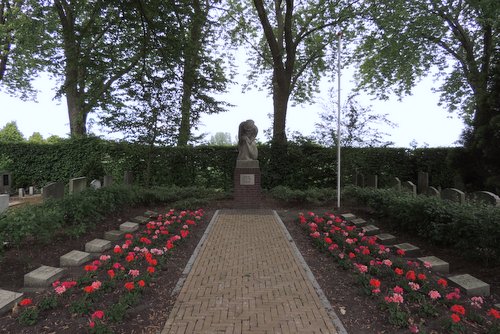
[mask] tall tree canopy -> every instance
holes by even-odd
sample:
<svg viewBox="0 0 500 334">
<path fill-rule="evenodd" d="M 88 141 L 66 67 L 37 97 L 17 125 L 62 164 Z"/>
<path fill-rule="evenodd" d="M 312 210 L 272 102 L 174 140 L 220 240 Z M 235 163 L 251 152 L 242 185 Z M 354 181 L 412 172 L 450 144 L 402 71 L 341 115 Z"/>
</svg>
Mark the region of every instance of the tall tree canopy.
<svg viewBox="0 0 500 334">
<path fill-rule="evenodd" d="M 242 5 L 240 1 L 229 0 L 230 9 L 228 16 L 232 18 L 235 23 L 233 32 L 240 32 L 238 42 L 246 41 L 250 46 L 250 61 L 254 63 L 250 74 L 251 84 L 256 86 L 263 82 L 262 86 L 267 87 L 273 98 L 273 143 L 279 145 L 286 143 L 286 120 L 288 104 L 290 100 L 296 103 L 308 102 L 319 89 L 319 81 L 324 74 L 334 69 L 337 34 L 342 31 L 347 38 L 352 38 L 352 33 L 346 31 L 348 20 L 353 17 L 357 5 L 355 1 L 335 0 L 337 1 L 319 0 L 304 1 L 282 0 L 269 1 L 257 0 L 253 1 L 254 8 Z"/>
<path fill-rule="evenodd" d="M 500 60 L 500 2 L 493 0 L 417 0 L 413 1 L 395 0 L 371 0 L 371 5 L 366 12 L 364 29 L 361 33 L 366 35 L 359 47 L 356 54 L 360 63 L 359 74 L 361 86 L 369 89 L 380 96 L 385 97 L 392 91 L 400 95 L 409 92 L 419 78 L 430 73 L 431 68 L 436 68 L 445 83 L 438 89 L 441 93 L 441 101 L 449 107 L 450 111 L 458 111 L 463 117 L 468 127 L 464 135 L 464 142 L 471 160 L 477 161 L 476 165 L 467 167 L 469 171 L 474 170 L 476 175 L 469 175 L 469 182 L 477 184 L 480 180 L 500 189 L 500 110 L 499 102 Z"/>
</svg>

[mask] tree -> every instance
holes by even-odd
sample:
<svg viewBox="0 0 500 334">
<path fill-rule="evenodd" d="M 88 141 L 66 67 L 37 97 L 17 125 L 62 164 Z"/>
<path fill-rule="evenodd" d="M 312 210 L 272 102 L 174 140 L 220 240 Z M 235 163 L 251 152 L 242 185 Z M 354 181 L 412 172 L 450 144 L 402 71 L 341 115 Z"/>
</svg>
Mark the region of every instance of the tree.
<svg viewBox="0 0 500 334">
<path fill-rule="evenodd" d="M 348 97 L 341 111 L 341 119 L 340 123 L 341 133 L 340 141 L 342 147 L 385 147 L 395 144 L 392 142 L 383 140 L 383 137 L 389 135 L 372 126 L 375 124 L 384 124 L 394 128 L 394 123 L 387 119 L 387 114 L 375 114 L 371 108 L 361 106 L 356 99 L 357 94 L 353 94 Z M 325 146 L 332 147 L 337 145 L 338 136 L 337 132 L 338 116 L 333 90 L 330 90 L 329 101 L 323 106 L 324 112 L 320 113 L 321 123 L 315 123 L 316 131 L 315 137 L 317 142 Z"/>
<path fill-rule="evenodd" d="M 390 91 L 400 95 L 409 93 L 419 77 L 428 74 L 431 68 L 436 68 L 445 83 L 438 89 L 441 93 L 441 102 L 447 105 L 450 111 L 459 111 L 464 118 L 467 128 L 464 133 L 464 143 L 470 158 L 480 162 L 470 168 L 476 175 L 469 175 L 470 180 L 465 182 L 487 185 L 489 179 L 497 180 L 496 187 L 500 187 L 500 148 L 496 143 L 500 142 L 500 114 L 498 85 L 500 66 L 500 2 L 493 0 L 449 0 L 385 1 L 373 0 L 365 18 L 370 22 L 362 33 L 366 36 L 356 52 L 360 64 L 359 73 L 360 85 L 385 98 Z"/>
<path fill-rule="evenodd" d="M 266 85 L 273 98 L 273 145 L 281 145 L 286 143 L 286 123 L 287 109 L 290 99 L 296 103 L 310 102 L 314 93 L 318 91 L 319 81 L 324 73 L 333 70 L 337 35 L 341 31 L 346 29 L 348 19 L 353 17 L 356 3 L 342 0 L 333 1 L 323 0 L 317 0 L 304 2 L 291 0 L 267 2 L 260 0 L 253 0 L 254 8 L 242 6 L 239 1 L 230 2 L 233 8 L 229 13 L 236 23 L 236 30 L 243 31 L 243 39 L 250 43 L 252 51 L 249 58 L 255 62 L 250 75 L 251 80 L 250 84 L 257 85 L 257 77 L 264 73 L 268 73 Z M 346 38 L 352 37 L 351 33 L 345 31 Z"/>
<path fill-rule="evenodd" d="M 209 145 L 218 146 L 231 146 L 235 144 L 232 140 L 231 135 L 230 133 L 226 132 L 218 132 L 211 136 L 209 143 Z"/>
<path fill-rule="evenodd" d="M 10 122 L 9 122 L 1 129 L 0 130 L 0 143 L 20 143 L 25 142 L 25 139 L 23 135 L 18 128 L 17 123 L 14 121 Z"/>
<path fill-rule="evenodd" d="M 37 144 L 42 144 L 46 142 L 43 137 L 39 132 L 35 132 L 28 138 L 28 142 L 30 143 Z"/>
</svg>

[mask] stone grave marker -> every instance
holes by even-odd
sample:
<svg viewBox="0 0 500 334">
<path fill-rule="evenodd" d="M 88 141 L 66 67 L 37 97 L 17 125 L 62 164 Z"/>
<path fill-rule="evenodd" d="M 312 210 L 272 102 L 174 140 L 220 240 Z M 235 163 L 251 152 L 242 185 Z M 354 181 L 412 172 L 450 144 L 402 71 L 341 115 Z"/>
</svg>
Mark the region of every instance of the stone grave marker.
<svg viewBox="0 0 500 334">
<path fill-rule="evenodd" d="M 366 187 L 377 188 L 378 188 L 378 176 L 376 175 L 369 175 L 367 176 Z"/>
<path fill-rule="evenodd" d="M 0 194 L 0 213 L 1 213 L 7 210 L 9 206 L 9 197 L 11 197 L 7 194 Z"/>
<path fill-rule="evenodd" d="M 53 182 L 46 185 L 46 186 L 42 188 L 42 197 L 43 199 L 54 198 L 54 199 L 63 198 L 64 194 L 64 183 L 62 182 Z"/>
<path fill-rule="evenodd" d="M 69 193 L 72 194 L 78 193 L 84 191 L 87 187 L 87 178 L 85 177 L 80 177 L 76 178 L 70 179 L 69 184 Z"/>
<path fill-rule="evenodd" d="M 389 182 L 389 186 L 390 188 L 394 188 L 395 190 L 400 191 L 401 189 L 401 182 L 399 178 L 397 177 L 393 177 Z"/>
<path fill-rule="evenodd" d="M 490 285 L 468 274 L 459 275 L 448 277 L 449 281 L 453 282 L 461 288 L 466 291 L 467 296 L 490 296 Z"/>
<path fill-rule="evenodd" d="M 103 187 L 108 187 L 112 185 L 113 183 L 113 176 L 109 175 L 105 175 L 103 181 Z"/>
<path fill-rule="evenodd" d="M 25 196 L 25 189 L 23 188 L 19 188 L 18 191 L 18 197 L 20 198 L 24 198 Z"/>
<path fill-rule="evenodd" d="M 4 315 L 2 314 L 9 312 L 22 298 L 24 293 L 20 293 L 6 290 L 0 289 L 0 315 Z"/>
<path fill-rule="evenodd" d="M 500 197 L 493 193 L 486 191 L 477 191 L 470 194 L 470 200 L 476 202 L 484 203 L 484 204 L 496 206 L 500 206 Z"/>
<path fill-rule="evenodd" d="M 419 257 L 418 260 L 423 264 L 426 262 L 430 264 L 431 266 L 431 270 L 433 271 L 442 273 L 447 274 L 449 273 L 449 263 L 434 256 L 429 256 L 425 257 Z"/>
<path fill-rule="evenodd" d="M 42 288 L 50 286 L 50 284 L 62 277 L 65 272 L 65 270 L 61 268 L 57 268 L 43 265 L 35 270 L 31 272 L 24 275 L 24 287 L 31 288 Z"/>
<path fill-rule="evenodd" d="M 465 203 L 465 193 L 455 188 L 446 188 L 441 191 L 441 198 L 444 200 L 448 200 L 456 203 L 463 204 Z"/>
<path fill-rule="evenodd" d="M 416 185 L 414 184 L 410 181 L 406 181 L 402 183 L 402 187 L 401 188 L 403 191 L 408 193 L 414 196 L 416 196 L 417 192 Z"/>
<path fill-rule="evenodd" d="M 418 194 L 426 194 L 427 190 L 429 186 L 429 174 L 426 172 L 418 172 L 418 176 L 417 187 Z"/>
<path fill-rule="evenodd" d="M 29 195 L 32 196 L 34 195 L 35 191 L 33 186 L 30 186 L 29 189 Z"/>
<path fill-rule="evenodd" d="M 428 187 L 425 193 L 427 196 L 432 197 L 440 197 L 440 191 L 436 188 L 431 186 L 429 187 Z"/>
<path fill-rule="evenodd" d="M 101 188 L 102 186 L 101 187 L 101 182 L 102 181 L 98 180 L 95 179 L 90 182 L 90 186 L 91 188 L 96 190 Z"/>
</svg>

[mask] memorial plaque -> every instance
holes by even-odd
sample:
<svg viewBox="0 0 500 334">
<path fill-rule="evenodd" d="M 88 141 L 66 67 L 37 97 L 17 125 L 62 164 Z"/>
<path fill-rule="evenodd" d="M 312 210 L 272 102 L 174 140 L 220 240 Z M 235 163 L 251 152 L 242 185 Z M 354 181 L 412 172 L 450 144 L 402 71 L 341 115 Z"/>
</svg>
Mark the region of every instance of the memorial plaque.
<svg viewBox="0 0 500 334">
<path fill-rule="evenodd" d="M 240 174 L 240 185 L 255 185 L 255 174 Z"/>
</svg>

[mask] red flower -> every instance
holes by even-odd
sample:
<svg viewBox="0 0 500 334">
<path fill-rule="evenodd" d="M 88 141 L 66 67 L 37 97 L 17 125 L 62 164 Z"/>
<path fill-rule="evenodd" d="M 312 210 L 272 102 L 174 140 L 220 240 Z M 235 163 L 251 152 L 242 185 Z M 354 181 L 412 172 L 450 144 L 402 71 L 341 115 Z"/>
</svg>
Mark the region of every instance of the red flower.
<svg viewBox="0 0 500 334">
<path fill-rule="evenodd" d="M 437 282 L 437 284 L 443 287 L 447 287 L 448 284 L 446 280 L 442 278 L 440 278 Z"/>
<path fill-rule="evenodd" d="M 500 312 L 498 310 L 491 308 L 488 312 L 487 314 L 492 316 L 492 317 L 496 319 L 500 319 Z"/>
<path fill-rule="evenodd" d="M 465 308 L 463 306 L 455 304 L 455 305 L 452 306 L 451 309 L 452 312 L 457 313 L 463 315 L 465 315 Z"/>
<path fill-rule="evenodd" d="M 124 259 L 128 262 L 132 262 L 135 258 L 133 254 L 130 254 Z"/>
<path fill-rule="evenodd" d="M 380 280 L 376 279 L 372 279 L 374 278 L 370 279 L 370 285 L 375 288 L 379 288 L 381 284 Z"/>
<path fill-rule="evenodd" d="M 145 285 L 145 284 L 144 280 L 140 280 L 137 282 L 140 287 L 144 287 Z"/>
<path fill-rule="evenodd" d="M 95 271 L 99 268 L 98 267 L 94 265 L 85 265 L 84 268 L 84 270 L 88 272 Z"/>
<path fill-rule="evenodd" d="M 354 253 L 350 252 L 348 256 L 349 256 L 350 259 L 352 259 L 356 257 L 356 255 Z"/>
<path fill-rule="evenodd" d="M 417 274 L 419 275 L 417 276 L 419 280 L 424 281 L 427 279 L 426 275 L 422 273 L 421 274 Z"/>
<path fill-rule="evenodd" d="M 166 244 L 167 251 L 168 250 L 169 250 L 173 248 L 174 246 L 173 242 L 170 240 L 168 240 Z"/>
<path fill-rule="evenodd" d="M 128 283 L 124 283 L 126 284 L 124 285 L 127 290 L 129 291 L 133 290 L 135 286 L 134 287 L 134 282 L 126 282 Z"/>
<path fill-rule="evenodd" d="M 22 300 L 19 303 L 20 306 L 27 306 L 32 305 L 33 301 L 32 303 L 32 299 L 28 298 L 26 298 Z"/>
<path fill-rule="evenodd" d="M 451 316 L 452 321 L 455 323 L 461 322 L 459 321 L 461 320 L 460 316 L 454 313 Z"/>
<path fill-rule="evenodd" d="M 87 293 L 92 293 L 94 290 L 92 286 L 87 286 L 82 289 Z"/>
<path fill-rule="evenodd" d="M 182 238 L 186 238 L 188 236 L 189 232 L 188 230 L 181 230 L 180 233 L 182 237 Z"/>
<path fill-rule="evenodd" d="M 102 319 L 104 316 L 104 312 L 100 310 L 98 310 L 94 312 L 91 316 L 92 319 L 99 318 L 97 319 Z"/>
<path fill-rule="evenodd" d="M 111 269 L 107 271 L 107 273 L 111 279 L 113 279 L 115 275 L 115 272 Z"/>
<path fill-rule="evenodd" d="M 331 238 L 327 237 L 325 237 L 324 240 L 326 244 L 332 244 L 332 242 L 333 242 Z"/>
<path fill-rule="evenodd" d="M 411 270 L 406 273 L 406 277 L 407 279 L 412 281 L 416 280 L 416 276 L 414 271 Z"/>
<path fill-rule="evenodd" d="M 147 268 L 147 271 L 151 274 L 153 274 L 155 272 L 155 268 L 151 266 Z"/>
<path fill-rule="evenodd" d="M 118 254 L 123 252 L 120 246 L 118 245 L 116 245 L 113 250 L 114 253 Z"/>
<path fill-rule="evenodd" d="M 95 326 L 95 322 L 94 321 L 90 321 L 89 323 L 89 327 L 92 328 L 96 327 Z"/>
<path fill-rule="evenodd" d="M 125 239 L 133 239 L 133 235 L 129 233 L 125 234 Z"/>
<path fill-rule="evenodd" d="M 396 274 L 400 276 L 403 275 L 404 271 L 403 270 L 399 268 L 395 268 L 394 270 Z"/>
<path fill-rule="evenodd" d="M 398 255 L 403 256 L 405 255 L 405 251 L 401 249 L 398 249 L 396 252 Z"/>
</svg>

